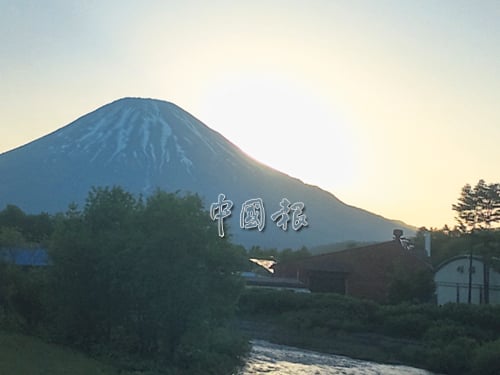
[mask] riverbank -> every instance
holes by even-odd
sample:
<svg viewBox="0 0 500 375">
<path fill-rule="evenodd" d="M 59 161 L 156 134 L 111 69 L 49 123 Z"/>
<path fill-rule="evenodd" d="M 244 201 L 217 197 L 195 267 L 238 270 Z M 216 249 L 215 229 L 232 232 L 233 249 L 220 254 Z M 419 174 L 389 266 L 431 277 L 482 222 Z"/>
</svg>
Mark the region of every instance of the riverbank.
<svg viewBox="0 0 500 375">
<path fill-rule="evenodd" d="M 481 374 L 495 375 L 500 373 L 500 306 L 452 304 L 441 306 L 426 304 L 381 305 L 371 301 L 333 294 L 310 294 L 248 289 L 240 298 L 239 309 L 240 328 L 250 337 L 267 340 L 275 343 L 384 363 L 405 364 L 439 373 L 460 375 Z"/>
<path fill-rule="evenodd" d="M 362 360 L 373 361 L 379 363 L 403 365 L 422 367 L 420 363 L 403 359 L 408 351 L 414 352 L 422 349 L 422 345 L 414 340 L 399 339 L 371 333 L 353 333 L 341 332 L 327 336 L 321 335 L 315 335 L 314 332 L 308 333 L 300 333 L 286 329 L 269 319 L 252 319 L 247 317 L 238 319 L 236 324 L 238 328 L 244 335 L 253 340 L 264 340 L 274 344 L 285 345 L 330 354 L 341 355 Z"/>
<path fill-rule="evenodd" d="M 339 375 L 372 375 L 376 374 L 393 375 L 433 375 L 427 371 L 407 366 L 398 365 L 382 364 L 370 361 L 360 360 L 332 354 L 328 354 L 281 345 L 274 344 L 260 340 L 252 340 L 252 348 L 245 365 L 238 373 L 238 375 L 253 375 L 257 374 L 280 375 L 316 375 L 320 374 Z"/>
</svg>

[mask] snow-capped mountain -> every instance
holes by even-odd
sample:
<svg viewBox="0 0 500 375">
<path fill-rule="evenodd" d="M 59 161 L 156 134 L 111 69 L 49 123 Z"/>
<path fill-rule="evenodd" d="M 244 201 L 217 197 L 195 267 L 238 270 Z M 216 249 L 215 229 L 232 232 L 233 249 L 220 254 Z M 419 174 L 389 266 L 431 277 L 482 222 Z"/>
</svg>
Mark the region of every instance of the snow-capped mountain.
<svg viewBox="0 0 500 375">
<path fill-rule="evenodd" d="M 148 195 L 158 188 L 169 191 L 187 191 L 200 194 L 208 210 L 222 192 L 234 203 L 231 216 L 225 219 L 235 242 L 244 244 L 278 248 L 308 246 L 348 240 L 386 240 L 391 238 L 393 229 L 401 224 L 343 203 L 330 193 L 279 172 L 255 161 L 226 139 L 174 104 L 152 99 L 125 98 L 106 105 L 78 119 L 65 127 L 26 145 L 0 155 L 0 208 L 12 203 L 30 213 L 65 211 L 71 202 L 83 203 L 91 187 L 119 185 L 136 194 Z M 292 202 L 304 202 L 308 226 L 296 231 L 290 225 L 286 232 L 270 219 L 271 214 L 279 210 L 282 197 Z M 243 202 L 254 198 L 261 198 L 265 209 L 265 230 L 240 229 L 240 215 Z"/>
</svg>

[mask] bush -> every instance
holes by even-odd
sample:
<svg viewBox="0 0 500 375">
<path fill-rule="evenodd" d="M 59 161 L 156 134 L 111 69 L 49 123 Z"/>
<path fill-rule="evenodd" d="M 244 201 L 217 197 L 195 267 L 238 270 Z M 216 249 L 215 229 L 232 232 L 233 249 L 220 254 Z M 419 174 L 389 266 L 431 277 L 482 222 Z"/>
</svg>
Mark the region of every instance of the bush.
<svg viewBox="0 0 500 375">
<path fill-rule="evenodd" d="M 440 346 L 449 343 L 458 337 L 466 336 L 466 331 L 465 327 L 455 322 L 448 320 L 439 320 L 432 323 L 426 331 L 423 336 L 424 341 L 428 342 L 431 346 Z"/>
<path fill-rule="evenodd" d="M 469 374 L 475 350 L 478 346 L 475 340 L 465 337 L 460 337 L 440 346 L 428 347 L 425 352 L 423 360 L 428 368 L 434 371 L 450 374 L 458 375 L 461 374 Z"/>
<path fill-rule="evenodd" d="M 46 281 L 45 278 L 44 270 L 30 269 L 22 269 L 16 266 L 0 262 L 0 326 L 5 329 L 18 330 L 22 332 L 31 331 L 38 329 L 44 317 L 44 290 Z"/>
<path fill-rule="evenodd" d="M 395 272 L 391 276 L 391 281 L 389 287 L 388 298 L 390 303 L 397 304 L 404 302 L 419 303 L 426 303 L 432 300 L 435 290 L 435 286 L 433 278 L 433 272 L 426 270 L 410 273 L 400 270 Z"/>
<path fill-rule="evenodd" d="M 395 315 L 386 317 L 383 324 L 383 333 L 393 336 L 416 339 L 417 338 L 421 338 L 430 325 L 431 323 L 428 318 L 428 317 L 423 314 L 409 312 L 400 316 Z"/>
<path fill-rule="evenodd" d="M 247 289 L 241 296 L 239 302 L 239 310 L 241 315 L 263 315 L 271 318 L 279 316 L 286 316 L 291 320 L 296 320 L 300 316 L 302 320 L 311 320 L 313 325 L 322 325 L 325 321 L 329 321 L 333 318 L 338 322 L 346 322 L 339 325 L 349 326 L 348 322 L 358 321 L 364 322 L 363 327 L 367 324 L 377 324 L 379 320 L 378 310 L 379 306 L 375 303 L 371 301 L 361 300 L 336 294 L 313 294 L 295 293 L 287 291 L 281 291 L 266 289 Z"/>
<path fill-rule="evenodd" d="M 280 291 L 268 289 L 260 289 L 255 288 L 245 290 L 240 297 L 239 302 L 239 311 L 243 314 L 252 314 L 250 315 L 260 314 L 270 316 L 274 316 L 289 311 L 294 311 L 306 308 L 311 303 L 313 299 L 310 294 L 302 293 L 296 293 L 289 291 Z"/>
<path fill-rule="evenodd" d="M 479 375 L 495 375 L 500 373 L 500 339 L 490 342 L 484 344 L 476 349 L 475 353 L 475 357 L 472 363 L 473 373 Z"/>
<path fill-rule="evenodd" d="M 391 355 L 396 355 L 398 360 L 404 360 L 411 364 L 423 366 L 435 371 L 451 374 L 493 374 L 500 373 L 500 340 L 492 341 L 500 336 L 500 306 L 452 304 L 441 306 L 422 304 L 379 305 L 375 303 L 335 294 L 298 294 L 269 290 L 245 291 L 240 301 L 240 310 L 250 314 L 257 313 L 262 316 L 276 320 L 288 331 L 299 337 L 294 339 L 307 346 L 307 334 L 327 340 L 338 332 L 357 332 L 368 333 L 373 332 L 398 338 L 406 338 L 411 340 L 400 340 L 402 347 L 395 351 L 391 349 Z"/>
<path fill-rule="evenodd" d="M 243 365 L 243 360 L 242 353 L 249 352 L 249 343 L 243 339 L 241 335 L 226 328 L 217 328 L 213 329 L 206 327 L 204 336 L 200 337 L 200 327 L 193 327 L 193 329 L 186 332 L 175 352 L 175 366 L 187 374 L 198 375 L 212 374 L 215 375 L 230 373 L 234 368 Z"/>
<path fill-rule="evenodd" d="M 450 303 L 443 306 L 439 307 L 440 313 L 443 316 L 466 325 L 474 325 L 494 332 L 498 335 L 500 335 L 500 305 L 451 304 Z"/>
</svg>

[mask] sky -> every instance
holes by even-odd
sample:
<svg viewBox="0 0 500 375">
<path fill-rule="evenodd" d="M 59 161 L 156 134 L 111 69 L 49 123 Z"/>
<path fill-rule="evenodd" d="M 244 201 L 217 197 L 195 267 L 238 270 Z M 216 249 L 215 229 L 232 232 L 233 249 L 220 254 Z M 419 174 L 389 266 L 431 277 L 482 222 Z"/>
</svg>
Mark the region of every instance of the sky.
<svg viewBox="0 0 500 375">
<path fill-rule="evenodd" d="M 363 0 L 341 1 L 334 0 L 130 1 L 56 1 L 0 0 L 0 154 L 51 132 L 100 107 L 121 97 L 145 97 L 172 101 L 221 134 L 258 161 L 328 191 L 346 203 L 412 225 L 438 228 L 456 223 L 452 209 L 465 183 L 475 184 L 480 179 L 500 183 L 500 1 L 424 0 Z"/>
</svg>

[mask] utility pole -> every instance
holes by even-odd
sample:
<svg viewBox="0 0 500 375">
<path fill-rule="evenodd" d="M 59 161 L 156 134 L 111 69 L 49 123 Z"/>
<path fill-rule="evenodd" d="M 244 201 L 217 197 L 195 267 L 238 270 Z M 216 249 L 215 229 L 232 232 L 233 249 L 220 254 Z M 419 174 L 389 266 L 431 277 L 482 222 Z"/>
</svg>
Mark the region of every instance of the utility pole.
<svg viewBox="0 0 500 375">
<path fill-rule="evenodd" d="M 484 294 L 484 302 L 485 304 L 489 304 L 489 274 L 490 272 L 489 267 L 487 263 L 484 259 L 484 256 L 483 258 L 483 274 Z"/>
<path fill-rule="evenodd" d="M 471 300 L 472 284 L 472 248 L 469 255 L 469 266 L 468 285 L 468 304 L 471 304 Z"/>
</svg>

